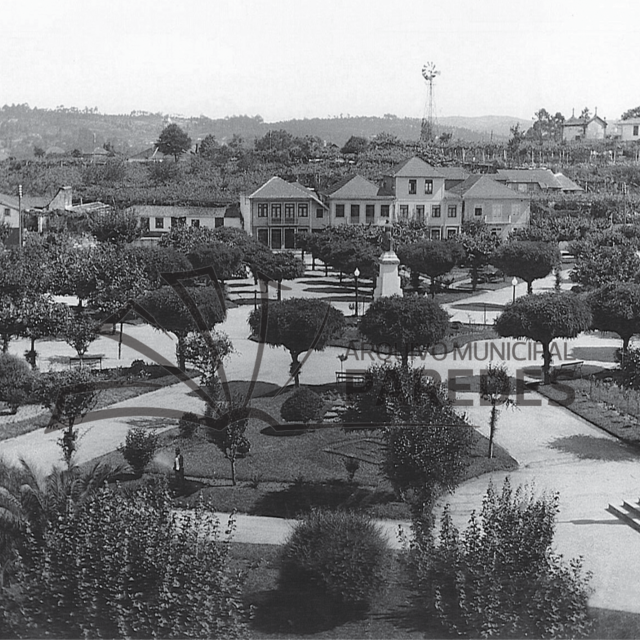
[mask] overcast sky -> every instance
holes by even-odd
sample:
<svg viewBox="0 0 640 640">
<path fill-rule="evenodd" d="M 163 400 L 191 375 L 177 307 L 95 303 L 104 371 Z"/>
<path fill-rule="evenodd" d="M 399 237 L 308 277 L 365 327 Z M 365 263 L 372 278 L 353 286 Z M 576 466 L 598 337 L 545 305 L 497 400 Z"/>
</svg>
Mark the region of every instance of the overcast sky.
<svg viewBox="0 0 640 640">
<path fill-rule="evenodd" d="M 428 92 L 420 72 L 425 63 L 432 60 L 441 72 L 434 89 L 436 116 L 510 115 L 530 119 L 539 107 L 569 116 L 587 106 L 609 120 L 617 119 L 624 110 L 640 105 L 640 2 L 617 0 L 600 3 L 584 0 L 175 0 L 2 0 L 3 35 L 0 39 L 0 104 L 27 103 L 33 107 L 97 107 L 102 113 L 127 113 L 136 110 L 218 118 L 237 114 L 260 115 L 268 122 L 282 119 L 347 115 L 385 115 L 422 117 Z"/>
</svg>

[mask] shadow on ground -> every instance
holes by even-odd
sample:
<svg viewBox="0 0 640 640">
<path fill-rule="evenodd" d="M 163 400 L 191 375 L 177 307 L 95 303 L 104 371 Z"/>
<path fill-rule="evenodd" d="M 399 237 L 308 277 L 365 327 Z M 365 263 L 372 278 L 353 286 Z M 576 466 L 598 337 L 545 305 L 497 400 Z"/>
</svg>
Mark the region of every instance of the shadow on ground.
<svg viewBox="0 0 640 640">
<path fill-rule="evenodd" d="M 624 461 L 637 460 L 639 456 L 639 452 L 635 449 L 629 446 L 616 441 L 587 435 L 575 435 L 566 437 L 559 438 L 551 442 L 550 446 L 555 449 L 563 452 L 572 454 L 581 459 L 599 460 L 606 461 Z"/>
</svg>

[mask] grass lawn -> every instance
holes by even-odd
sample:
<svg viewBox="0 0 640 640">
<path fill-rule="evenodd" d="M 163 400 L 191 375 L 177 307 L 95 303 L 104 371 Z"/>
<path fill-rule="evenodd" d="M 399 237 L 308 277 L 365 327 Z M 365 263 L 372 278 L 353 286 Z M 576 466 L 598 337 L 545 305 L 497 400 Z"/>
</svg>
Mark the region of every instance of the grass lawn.
<svg viewBox="0 0 640 640">
<path fill-rule="evenodd" d="M 185 505 L 192 504 L 198 494 L 210 499 L 217 510 L 227 512 L 236 511 L 249 514 L 293 518 L 315 507 L 361 509 L 379 518 L 406 519 L 409 515 L 406 505 L 396 499 L 391 486 L 379 473 L 380 450 L 375 434 L 370 431 L 344 432 L 338 424 L 326 424 L 319 428 L 294 435 L 275 435 L 265 422 L 251 418 L 246 432 L 252 447 L 249 455 L 236 463 L 237 485 L 232 487 L 230 464 L 215 445 L 198 436 L 188 440 L 181 439 L 176 428 L 160 435 L 161 449 L 148 470 L 163 473 L 170 472 L 174 448 L 179 445 L 184 456 L 186 475 L 189 479 L 187 494 L 179 501 Z M 487 459 L 488 441 L 474 429 L 466 479 L 491 471 L 514 469 L 518 463 L 503 449 L 496 447 L 495 458 Z M 267 394 L 252 399 L 251 406 L 267 413 L 280 421 L 280 407 L 291 391 L 274 396 L 274 385 L 262 384 L 254 394 Z M 353 482 L 349 482 L 344 462 L 349 457 L 356 457 L 360 463 Z M 113 452 L 102 457 L 103 461 L 115 466 L 125 464 L 120 452 Z M 314 388 L 318 392 L 325 391 L 333 385 Z"/>
<path fill-rule="evenodd" d="M 8 410 L 0 414 L 0 440 L 11 438 L 45 427 L 50 422 L 51 412 L 40 405 L 27 405 L 20 408 L 17 415 L 10 415 Z M 166 375 L 148 380 L 139 380 L 141 386 L 136 385 L 136 381 L 128 381 L 125 374 L 121 379 L 124 386 L 107 389 L 103 389 L 98 392 L 96 403 L 92 410 L 97 410 L 156 390 L 163 387 L 178 383 L 174 375 Z M 107 374 L 108 370 L 104 370 L 102 374 Z M 99 380 L 108 379 L 100 376 Z M 118 377 L 113 380 L 118 382 Z"/>
<path fill-rule="evenodd" d="M 241 543 L 230 543 L 231 566 L 245 574 L 244 593 L 245 604 L 254 607 L 254 615 L 250 624 L 251 633 L 254 638 L 297 638 L 390 639 L 447 638 L 443 631 L 437 628 L 418 607 L 399 558 L 395 553 L 388 573 L 388 588 L 368 613 L 361 618 L 349 621 L 330 620 L 327 616 L 301 620 L 295 611 L 291 611 L 279 593 L 277 587 L 280 548 L 273 545 L 257 545 Z M 595 608 L 589 610 L 594 620 L 594 630 L 590 637 L 602 639 L 631 639 L 640 637 L 640 615 L 631 613 Z"/>
</svg>

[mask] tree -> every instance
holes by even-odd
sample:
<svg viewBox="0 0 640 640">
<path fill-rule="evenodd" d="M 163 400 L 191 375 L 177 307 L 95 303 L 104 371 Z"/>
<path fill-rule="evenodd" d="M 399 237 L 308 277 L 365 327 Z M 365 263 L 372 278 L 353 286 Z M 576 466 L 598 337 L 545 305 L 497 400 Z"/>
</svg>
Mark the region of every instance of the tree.
<svg viewBox="0 0 640 640">
<path fill-rule="evenodd" d="M 409 354 L 416 349 L 427 349 L 445 337 L 449 327 L 449 316 L 439 305 L 432 300 L 413 296 L 404 298 L 396 295 L 389 297 L 382 297 L 371 304 L 360 321 L 359 330 L 373 345 L 393 345 L 400 354 L 403 367 L 408 367 Z"/>
<path fill-rule="evenodd" d="M 543 350 L 543 366 L 544 384 L 550 384 L 550 368 L 552 357 L 549 344 L 556 338 L 574 338 L 580 333 L 589 329 L 592 321 L 590 310 L 584 299 L 571 292 L 554 293 L 523 296 L 507 306 L 501 315 L 496 319 L 495 329 L 500 336 L 531 339 L 541 343 Z"/>
<path fill-rule="evenodd" d="M 304 263 L 290 251 L 274 253 L 264 248 L 247 258 L 251 270 L 255 279 L 263 282 L 268 286 L 269 281 L 275 281 L 278 285 L 278 300 L 281 301 L 281 286 L 282 280 L 291 280 L 303 276 L 305 271 Z"/>
<path fill-rule="evenodd" d="M 177 124 L 173 123 L 168 125 L 164 128 L 155 144 L 156 148 L 162 153 L 166 155 L 172 155 L 177 163 L 180 156 L 187 152 L 191 147 L 192 142 L 190 137 Z"/>
<path fill-rule="evenodd" d="M 270 302 L 253 311 L 247 319 L 253 335 L 260 341 L 275 347 L 283 346 L 289 351 L 292 361 L 289 374 L 295 378 L 295 386 L 299 388 L 299 377 L 302 366 L 298 359 L 300 355 L 311 350 L 322 351 L 331 339 L 342 332 L 344 325 L 344 317 L 341 312 L 321 300 L 305 298 L 290 298 L 284 301 Z"/>
<path fill-rule="evenodd" d="M 587 121 L 591 119 L 591 113 L 588 107 L 584 107 L 580 114 L 579 118 L 585 121 Z"/>
<path fill-rule="evenodd" d="M 500 244 L 501 240 L 497 235 L 491 235 L 485 223 L 480 221 L 465 221 L 462 227 L 462 233 L 457 237 L 457 241 L 461 244 L 465 256 L 463 264 L 469 269 L 469 275 L 471 276 L 472 290 L 476 292 L 480 271 L 485 267 L 491 263 L 491 258 Z"/>
<path fill-rule="evenodd" d="M 225 315 L 225 310 L 218 297 L 214 287 L 186 287 L 186 292 L 193 302 L 193 306 L 187 306 L 172 287 L 166 286 L 147 293 L 138 300 L 139 305 L 150 315 L 146 318 L 155 328 L 173 333 L 177 339 L 176 353 L 179 368 L 184 370 L 186 365 L 185 354 L 185 340 L 190 332 L 205 330 L 210 330 L 218 323 L 223 322 Z M 199 315 L 204 325 L 200 327 L 197 319 Z"/>
<path fill-rule="evenodd" d="M 359 154 L 365 151 L 369 144 L 366 138 L 359 136 L 351 136 L 349 139 L 341 149 L 341 153 L 346 154 Z"/>
<path fill-rule="evenodd" d="M 32 377 L 27 363 L 23 360 L 11 354 L 5 353 L 0 353 L 0 400 L 6 403 L 9 407 L 12 414 L 16 414 L 19 407 L 24 403 L 28 396 L 32 385 Z"/>
<path fill-rule="evenodd" d="M 527 293 L 533 293 L 532 284 L 534 280 L 546 277 L 561 260 L 560 251 L 557 244 L 551 243 L 527 241 L 511 241 L 499 247 L 492 256 L 491 263 L 508 276 L 516 276 L 527 282 Z"/>
<path fill-rule="evenodd" d="M 76 350 L 78 357 L 82 360 L 92 342 L 98 338 L 100 326 L 95 320 L 84 313 L 69 315 L 62 329 L 62 337 L 70 346 Z"/>
<path fill-rule="evenodd" d="M 319 420 L 324 404 L 324 400 L 317 394 L 309 388 L 303 387 L 294 391 L 283 403 L 280 410 L 281 415 L 284 420 L 288 422 L 300 422 L 307 423 L 312 420 Z"/>
<path fill-rule="evenodd" d="M 69 308 L 65 304 L 53 302 L 51 296 L 39 295 L 32 298 L 27 298 L 22 306 L 24 325 L 23 336 L 30 339 L 30 350 L 24 355 L 33 368 L 36 369 L 37 355 L 35 348 L 35 340 L 57 336 L 61 333 L 69 318 Z"/>
<path fill-rule="evenodd" d="M 579 250 L 575 255 L 576 259 L 574 267 L 570 274 L 571 280 L 587 288 L 600 287 L 607 285 L 614 285 L 620 282 L 637 281 L 640 276 L 640 258 L 637 254 L 637 249 L 630 245 L 604 246 L 589 242 L 581 246 Z"/>
<path fill-rule="evenodd" d="M 628 120 L 634 118 L 640 118 L 640 106 L 633 108 L 626 111 L 621 115 L 621 120 Z"/>
<path fill-rule="evenodd" d="M 40 147 L 36 145 L 33 148 L 34 156 L 37 158 L 42 158 L 46 155 L 46 151 L 41 147 Z"/>
<path fill-rule="evenodd" d="M 208 388 L 212 389 L 216 386 L 217 373 L 225 358 L 235 352 L 231 341 L 224 332 L 215 332 L 203 333 L 197 332 L 189 332 L 183 340 L 183 351 L 185 363 L 190 364 L 201 373 L 201 384 Z"/>
<path fill-rule="evenodd" d="M 424 274 L 428 276 L 431 282 L 430 286 L 431 296 L 434 297 L 436 292 L 436 279 L 448 273 L 463 257 L 463 251 L 461 246 L 458 242 L 431 240 L 424 240 L 417 242 L 403 245 L 398 248 L 398 256 L 402 263 L 411 270 L 413 287 L 417 288 L 419 274 Z"/>
<path fill-rule="evenodd" d="M 187 258 L 194 268 L 212 267 L 217 278 L 221 283 L 229 279 L 237 274 L 241 264 L 242 258 L 242 252 L 236 247 L 231 246 L 218 242 L 214 241 L 209 243 L 196 245 L 187 255 Z"/>
<path fill-rule="evenodd" d="M 249 409 L 238 402 L 234 397 L 229 400 L 217 403 L 215 405 L 207 404 L 205 411 L 206 424 L 204 432 L 209 441 L 215 444 L 230 463 L 232 484 L 236 486 L 236 461 L 248 455 L 251 445 L 246 435 L 246 430 L 248 426 Z"/>
<path fill-rule="evenodd" d="M 590 573 L 582 573 L 582 559 L 573 559 L 567 563 L 552 548 L 558 513 L 558 494 L 535 496 L 531 487 L 518 487 L 514 492 L 507 478 L 500 492 L 490 484 L 484 499 L 480 515 L 472 514 L 467 529 L 460 533 L 453 523 L 450 510 L 446 508 L 442 517 L 437 543 L 430 537 L 416 538 L 408 555 L 414 587 L 426 612 L 440 622 L 447 634 L 474 638 L 497 637 L 576 638 L 590 635 L 592 624 L 588 609 Z"/>
<path fill-rule="evenodd" d="M 93 236 L 100 242 L 107 242 L 118 245 L 123 245 L 137 240 L 142 234 L 142 228 L 137 217 L 133 212 L 125 210 L 114 210 L 90 216 L 88 222 L 89 229 Z"/>
<path fill-rule="evenodd" d="M 125 441 L 118 449 L 137 476 L 141 476 L 147 466 L 153 458 L 159 446 L 159 439 L 158 434 L 140 427 L 128 429 Z"/>
<path fill-rule="evenodd" d="M 635 334 L 640 333 L 640 284 L 632 283 L 617 283 L 603 286 L 590 294 L 588 299 L 592 314 L 592 328 L 604 331 L 611 331 L 617 333 L 623 341 L 623 353 L 627 352 L 630 340 Z"/>
<path fill-rule="evenodd" d="M 488 451 L 488 457 L 493 458 L 494 439 L 499 412 L 497 406 L 500 404 L 508 405 L 513 404 L 509 397 L 512 391 L 512 386 L 510 377 L 504 365 L 496 365 L 490 364 L 486 371 L 482 372 L 480 378 L 480 395 L 483 400 L 490 402 L 491 406 L 489 446 Z"/>
</svg>

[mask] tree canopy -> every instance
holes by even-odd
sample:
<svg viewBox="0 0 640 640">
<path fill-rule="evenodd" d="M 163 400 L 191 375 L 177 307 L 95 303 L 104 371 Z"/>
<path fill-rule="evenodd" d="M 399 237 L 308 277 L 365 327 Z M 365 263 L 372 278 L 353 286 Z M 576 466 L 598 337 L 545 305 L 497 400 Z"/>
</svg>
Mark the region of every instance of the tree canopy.
<svg viewBox="0 0 640 640">
<path fill-rule="evenodd" d="M 435 297 L 435 282 L 437 278 L 446 274 L 464 257 L 464 250 L 460 244 L 452 241 L 430 240 L 422 240 L 417 242 L 401 245 L 398 249 L 398 256 L 401 262 L 411 270 L 413 285 L 417 285 L 417 275 L 424 274 L 430 278 L 431 284 L 431 295 Z"/>
<path fill-rule="evenodd" d="M 543 365 L 544 383 L 548 384 L 550 380 L 551 351 L 550 344 L 555 338 L 574 338 L 580 333 L 590 328 L 592 319 L 588 305 L 584 299 L 570 292 L 527 295 L 508 305 L 495 322 L 495 329 L 501 337 L 525 338 L 540 342 L 543 348 Z"/>
<path fill-rule="evenodd" d="M 298 359 L 301 354 L 311 350 L 323 351 L 330 339 L 340 334 L 344 326 L 344 315 L 338 310 L 321 300 L 306 298 L 290 298 L 282 301 L 270 302 L 253 311 L 247 319 L 253 335 L 260 341 L 275 347 L 284 346 L 290 353 L 292 360 L 290 372 L 295 379 L 295 385 L 299 387 L 299 376 L 302 365 Z M 267 316 L 263 320 L 263 313 Z"/>
<path fill-rule="evenodd" d="M 409 355 L 415 349 L 427 349 L 435 344 L 445 336 L 449 327 L 449 315 L 435 301 L 415 296 L 403 297 L 396 296 L 382 297 L 371 304 L 360 321 L 359 330 L 373 345 L 391 344 L 400 352 L 402 365 L 407 367 Z"/>
<path fill-rule="evenodd" d="M 617 283 L 603 286 L 592 293 L 588 298 L 592 313 L 592 328 L 604 331 L 611 331 L 617 333 L 623 341 L 623 352 L 627 351 L 629 342 L 633 335 L 640 333 L 640 284 L 632 283 Z"/>
<path fill-rule="evenodd" d="M 162 153 L 166 155 L 172 155 L 177 162 L 179 157 L 191 148 L 192 140 L 176 123 L 171 123 L 164 128 L 155 144 L 156 148 Z"/>
<path fill-rule="evenodd" d="M 509 276 L 516 276 L 527 282 L 529 294 L 533 291 L 532 284 L 534 280 L 543 278 L 549 274 L 556 265 L 560 264 L 561 259 L 559 247 L 554 243 L 527 241 L 512 241 L 502 245 L 496 250 L 491 259 L 492 264 Z"/>
</svg>

